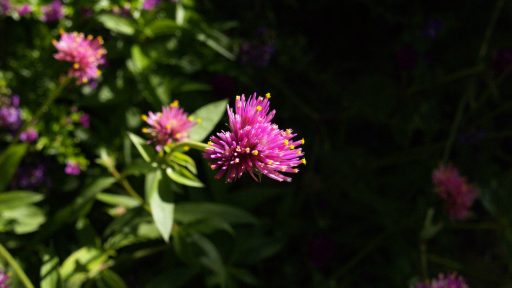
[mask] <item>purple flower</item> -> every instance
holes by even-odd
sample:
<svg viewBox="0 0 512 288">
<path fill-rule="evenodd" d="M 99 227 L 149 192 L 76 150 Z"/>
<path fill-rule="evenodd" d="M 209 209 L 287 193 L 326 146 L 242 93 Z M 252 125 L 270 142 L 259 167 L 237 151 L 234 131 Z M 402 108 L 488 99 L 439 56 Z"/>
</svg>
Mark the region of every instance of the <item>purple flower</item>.
<svg viewBox="0 0 512 288">
<path fill-rule="evenodd" d="M 216 178 L 226 177 L 227 183 L 239 178 L 247 171 L 255 180 L 259 181 L 255 174 L 263 174 L 277 181 L 291 181 L 291 178 L 282 174 L 283 172 L 290 173 L 295 173 L 299 171 L 296 166 L 307 163 L 305 159 L 301 158 L 304 154 L 299 146 L 304 144 L 304 140 L 294 140 L 295 135 L 291 129 L 281 130 L 276 124 L 270 123 L 276 111 L 270 111 L 269 103 L 270 94 L 266 93 L 266 97 L 257 97 L 255 92 L 246 102 L 245 95 L 236 97 L 235 112 L 228 105 L 227 109 L 229 120 L 230 131 L 222 131 L 211 137 L 209 142 L 209 146 L 204 153 L 204 157 L 210 161 L 210 167 L 214 170 L 218 170 Z"/>
<path fill-rule="evenodd" d="M 60 41 L 53 40 L 53 44 L 58 51 L 58 53 L 54 54 L 54 58 L 61 61 L 70 62 L 74 64 L 67 74 L 77 79 L 77 84 L 84 84 L 96 79 L 101 75 L 101 71 L 98 68 L 98 66 L 105 63 L 106 50 L 102 47 L 103 41 L 101 37 L 94 38 L 92 35 L 85 37 L 83 33 L 74 32 L 70 33 L 62 32 Z"/>
<path fill-rule="evenodd" d="M 38 134 L 37 130 L 31 127 L 29 128 L 22 132 L 21 133 L 19 137 L 20 141 L 25 142 L 31 143 L 35 142 L 38 138 L 39 135 Z"/>
<path fill-rule="evenodd" d="M 430 281 L 419 283 L 414 287 L 417 288 L 467 288 L 469 287 L 464 278 L 460 276 L 459 276 L 455 273 L 448 274 L 446 275 L 442 273 L 440 274 L 439 274 L 437 278 L 435 278 Z"/>
<path fill-rule="evenodd" d="M 6 283 L 9 281 L 9 277 L 8 276 L 4 271 L 0 270 L 0 288 L 9 288 L 9 285 Z"/>
<path fill-rule="evenodd" d="M 89 128 L 90 126 L 90 118 L 89 114 L 85 113 L 84 113 L 80 115 L 80 117 L 79 121 L 81 125 L 85 128 Z"/>
<path fill-rule="evenodd" d="M 19 15 L 20 16 L 24 16 L 32 12 L 32 9 L 30 5 L 29 4 L 25 4 L 21 6 L 16 8 L 16 10 Z"/>
<path fill-rule="evenodd" d="M 186 139 L 188 136 L 188 130 L 197 123 L 189 118 L 188 115 L 183 109 L 179 107 L 179 103 L 176 99 L 168 107 L 163 107 L 161 112 L 154 113 L 150 111 L 147 115 L 142 115 L 142 119 L 151 127 L 146 127 L 141 130 L 150 136 L 151 140 L 148 142 L 155 144 L 156 150 L 161 151 L 165 146 L 174 142 L 179 142 Z"/>
<path fill-rule="evenodd" d="M 410 46 L 404 46 L 399 49 L 396 52 L 395 56 L 398 67 L 402 70 L 413 70 L 417 65 L 419 59 L 419 55 L 417 51 L 417 50 Z"/>
<path fill-rule="evenodd" d="M 81 172 L 80 166 L 77 162 L 69 160 L 66 163 L 65 172 L 66 174 L 71 175 L 79 175 Z"/>
<path fill-rule="evenodd" d="M 454 167 L 450 165 L 446 166 L 442 165 L 432 172 L 432 178 L 436 191 L 439 196 L 445 203 L 446 208 L 450 218 L 457 220 L 463 220 L 469 216 L 470 209 L 474 201 L 478 195 L 478 189 L 468 183 L 466 179 L 460 175 L 458 170 Z"/>
<path fill-rule="evenodd" d="M 49 4 L 42 7 L 43 18 L 43 22 L 52 22 L 57 21 L 63 18 L 64 18 L 64 12 L 62 3 L 58 0 L 54 0 L 53 2 Z"/>
<path fill-rule="evenodd" d="M 435 39 L 436 38 L 443 27 L 444 25 L 443 21 L 438 19 L 430 19 L 427 23 L 424 29 L 424 35 L 429 38 L 431 39 Z"/>
<path fill-rule="evenodd" d="M 160 2 L 160 0 L 144 0 L 143 7 L 144 10 L 153 10 Z"/>
<path fill-rule="evenodd" d="M 18 95 L 13 95 L 9 98 L 5 97 L 0 97 L 0 128 L 4 128 L 11 131 L 15 131 L 21 126 L 22 122 L 21 115 L 21 111 L 19 107 L 20 100 Z"/>
<path fill-rule="evenodd" d="M 13 179 L 13 184 L 14 188 L 28 189 L 32 189 L 37 188 L 44 184 L 46 181 L 45 173 L 46 175 L 46 167 L 41 162 L 36 164 L 22 164 L 18 169 Z"/>
<path fill-rule="evenodd" d="M 4 15 L 10 12 L 11 8 L 11 5 L 10 0 L 0 0 L 0 15 Z"/>
</svg>

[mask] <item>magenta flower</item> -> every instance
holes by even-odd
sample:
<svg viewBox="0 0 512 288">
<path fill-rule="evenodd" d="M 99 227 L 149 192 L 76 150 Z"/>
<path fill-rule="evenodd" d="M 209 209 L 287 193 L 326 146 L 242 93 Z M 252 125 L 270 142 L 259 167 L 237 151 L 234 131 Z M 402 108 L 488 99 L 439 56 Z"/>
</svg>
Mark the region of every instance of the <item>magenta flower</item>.
<svg viewBox="0 0 512 288">
<path fill-rule="evenodd" d="M 78 175 L 82 172 L 78 163 L 74 161 L 68 160 L 66 163 L 65 169 L 65 173 L 68 175 Z"/>
<path fill-rule="evenodd" d="M 446 166 L 442 165 L 432 172 L 432 179 L 437 193 L 444 202 L 448 213 L 451 218 L 457 220 L 463 220 L 469 216 L 470 207 L 471 207 L 478 194 L 478 189 L 469 184 L 465 178 L 461 176 L 456 168 L 450 165 Z"/>
<path fill-rule="evenodd" d="M 84 113 L 80 115 L 79 121 L 81 125 L 85 128 L 89 128 L 90 126 L 90 118 L 89 114 L 85 113 Z"/>
<path fill-rule="evenodd" d="M 9 281 L 9 277 L 8 276 L 4 271 L 0 270 L 0 288 L 9 288 L 9 285 L 6 283 Z"/>
<path fill-rule="evenodd" d="M 35 142 L 38 138 L 38 131 L 35 129 L 31 127 L 29 129 L 28 127 L 25 131 L 21 132 L 19 137 L 20 141 L 24 142 L 31 143 Z"/>
<path fill-rule="evenodd" d="M 197 123 L 189 118 L 187 113 L 183 109 L 179 107 L 179 103 L 176 99 L 168 107 L 163 107 L 161 112 L 154 113 L 150 111 L 147 115 L 142 115 L 142 119 L 151 127 L 146 127 L 141 130 L 150 136 L 151 140 L 148 142 L 155 144 L 156 150 L 161 151 L 165 146 L 174 142 L 179 142 L 185 140 L 188 136 L 188 130 Z"/>
<path fill-rule="evenodd" d="M 85 37 L 83 33 L 79 33 L 75 32 L 69 33 L 62 32 L 60 41 L 53 40 L 53 44 L 59 52 L 53 55 L 55 59 L 73 63 L 72 67 L 69 71 L 69 75 L 76 78 L 78 84 L 85 83 L 98 78 L 101 74 L 101 72 L 98 68 L 98 66 L 105 63 L 106 50 L 102 47 L 103 41 L 101 37 L 93 38 L 92 35 Z"/>
<path fill-rule="evenodd" d="M 430 281 L 419 283 L 414 287 L 417 288 L 467 288 L 469 287 L 464 278 L 460 276 L 459 276 L 455 273 L 453 273 L 446 275 L 442 273 L 440 274 L 439 274 L 437 278 L 435 278 Z"/>
<path fill-rule="evenodd" d="M 10 97 L 0 97 L 0 128 L 4 128 L 11 131 L 15 131 L 21 126 L 22 122 L 21 115 L 21 111 L 19 107 L 20 100 L 18 95 L 13 95 Z"/>
<path fill-rule="evenodd" d="M 10 0 L 0 0 L 0 15 L 5 15 L 9 13 L 11 9 L 11 5 Z"/>
<path fill-rule="evenodd" d="M 30 5 L 29 4 L 25 4 L 21 6 L 16 8 L 16 10 L 19 15 L 20 16 L 24 16 L 32 12 L 32 9 Z"/>
<path fill-rule="evenodd" d="M 255 173 L 264 175 L 278 181 L 291 181 L 291 178 L 282 174 L 283 172 L 290 173 L 296 173 L 300 170 L 294 167 L 306 163 L 302 149 L 298 147 L 304 143 L 304 139 L 298 140 L 292 139 L 298 135 L 293 133 L 291 129 L 282 130 L 275 124 L 271 123 L 275 110 L 269 111 L 269 100 L 270 96 L 268 92 L 266 97 L 256 97 L 255 93 L 246 101 L 245 96 L 236 96 L 235 112 L 228 105 L 227 109 L 229 120 L 230 131 L 222 131 L 211 137 L 209 142 L 209 146 L 204 153 L 204 157 L 210 161 L 210 167 L 214 170 L 218 170 L 216 178 L 226 177 L 227 182 L 232 182 L 247 172 L 258 182 Z"/>
<path fill-rule="evenodd" d="M 160 2 L 160 0 L 144 0 L 143 7 L 144 10 L 153 10 Z"/>
<path fill-rule="evenodd" d="M 64 12 L 62 3 L 58 0 L 54 0 L 53 2 L 49 4 L 42 7 L 43 18 L 43 22 L 52 22 L 57 21 L 63 18 L 64 18 Z"/>
</svg>

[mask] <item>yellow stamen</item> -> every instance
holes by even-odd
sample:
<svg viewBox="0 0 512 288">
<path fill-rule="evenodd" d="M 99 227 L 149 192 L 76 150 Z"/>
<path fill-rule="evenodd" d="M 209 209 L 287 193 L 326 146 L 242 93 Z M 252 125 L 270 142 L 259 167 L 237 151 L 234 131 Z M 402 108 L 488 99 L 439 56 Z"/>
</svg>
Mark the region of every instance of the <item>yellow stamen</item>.
<svg viewBox="0 0 512 288">
<path fill-rule="evenodd" d="M 178 100 L 174 100 L 170 105 L 172 107 L 178 107 L 179 105 L 179 101 Z"/>
<path fill-rule="evenodd" d="M 268 159 L 267 164 L 272 165 L 273 163 L 273 161 L 272 160 L 269 160 Z"/>
<path fill-rule="evenodd" d="M 298 173 L 299 171 L 299 169 L 294 169 L 294 173 Z"/>
<path fill-rule="evenodd" d="M 289 142 L 286 138 L 284 141 L 284 145 L 287 146 L 288 146 Z"/>
<path fill-rule="evenodd" d="M 250 148 L 245 148 L 245 152 L 248 153 L 250 153 Z"/>
<path fill-rule="evenodd" d="M 283 172 L 287 171 L 286 170 L 286 168 L 285 167 L 281 167 L 280 171 L 281 170 Z"/>
<path fill-rule="evenodd" d="M 202 118 L 197 118 L 196 122 L 199 124 L 202 123 Z"/>
<path fill-rule="evenodd" d="M 213 144 L 213 142 L 212 141 L 208 141 L 207 145 L 208 144 L 210 146 L 214 145 Z"/>
<path fill-rule="evenodd" d="M 143 129 L 142 127 L 142 132 L 145 133 L 149 133 L 149 131 L 150 133 L 149 128 L 145 127 Z"/>
<path fill-rule="evenodd" d="M 147 115 L 143 115 L 145 114 L 141 115 L 141 119 L 144 121 L 147 121 L 148 118 Z"/>
<path fill-rule="evenodd" d="M 87 37 L 88 40 L 92 40 L 93 38 L 93 36 L 89 34 Z"/>
<path fill-rule="evenodd" d="M 102 37 L 100 36 L 98 36 L 97 39 L 100 44 L 103 44 L 104 42 Z"/>
<path fill-rule="evenodd" d="M 52 39 L 51 41 L 54 46 L 58 44 L 58 41 L 56 39 Z"/>
<path fill-rule="evenodd" d="M 291 129 L 286 129 L 286 134 L 289 135 L 293 132 L 292 131 Z"/>
<path fill-rule="evenodd" d="M 216 165 L 212 164 L 211 166 L 210 164 L 210 167 L 213 171 L 216 167 Z"/>
<path fill-rule="evenodd" d="M 296 150 L 296 154 L 301 154 L 301 150 Z"/>
<path fill-rule="evenodd" d="M 183 147 L 183 149 L 185 152 L 190 150 L 190 146 L 187 145 Z"/>
<path fill-rule="evenodd" d="M 82 83 L 86 84 L 87 82 L 88 84 L 88 80 L 89 79 L 86 78 L 82 79 Z"/>
<path fill-rule="evenodd" d="M 301 161 L 302 164 L 306 165 L 306 159 L 304 158 L 302 158 Z"/>
<path fill-rule="evenodd" d="M 61 35 L 65 33 L 64 29 L 62 28 L 59 29 L 59 34 L 61 34 Z"/>
<path fill-rule="evenodd" d="M 239 161 L 239 158 L 236 158 L 234 161 L 235 163 L 239 163 L 240 159 Z"/>
<path fill-rule="evenodd" d="M 257 111 L 261 111 L 262 109 L 262 108 L 259 104 L 256 108 Z"/>
<path fill-rule="evenodd" d="M 305 144 L 305 139 L 303 137 L 301 140 L 301 144 Z"/>
<path fill-rule="evenodd" d="M 183 135 L 182 134 L 182 133 L 178 133 L 174 136 L 179 139 L 180 137 L 181 139 Z"/>
<path fill-rule="evenodd" d="M 270 93 L 266 93 L 265 96 L 268 100 L 269 99 L 271 98 L 271 94 Z"/>
<path fill-rule="evenodd" d="M 295 147 L 293 144 L 289 146 L 289 147 L 292 151 Z"/>
<path fill-rule="evenodd" d="M 79 63 L 74 63 L 73 66 L 74 69 L 79 69 L 80 67 Z"/>
<path fill-rule="evenodd" d="M 258 150 L 253 150 L 251 153 L 255 156 L 257 156 L 259 154 Z"/>
<path fill-rule="evenodd" d="M 236 101 L 240 101 L 240 96 L 238 94 L 236 97 Z"/>
<path fill-rule="evenodd" d="M 170 124 L 168 124 L 164 127 L 168 130 L 171 129 L 172 125 Z"/>
</svg>

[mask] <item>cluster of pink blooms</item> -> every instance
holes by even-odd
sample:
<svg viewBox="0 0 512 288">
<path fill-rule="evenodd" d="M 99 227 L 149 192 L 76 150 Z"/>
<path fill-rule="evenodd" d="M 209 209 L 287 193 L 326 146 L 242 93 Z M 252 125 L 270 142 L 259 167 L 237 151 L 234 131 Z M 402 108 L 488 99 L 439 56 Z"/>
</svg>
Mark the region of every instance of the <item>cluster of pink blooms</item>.
<svg viewBox="0 0 512 288">
<path fill-rule="evenodd" d="M 41 8 L 43 15 L 43 19 L 41 19 L 45 22 L 52 22 L 57 21 L 64 18 L 64 9 L 62 4 L 60 0 L 54 0 L 53 2 Z"/>
<path fill-rule="evenodd" d="M 449 164 L 448 166 L 442 165 L 433 171 L 432 178 L 436 192 L 445 203 L 448 214 L 453 219 L 458 220 L 462 220 L 468 217 L 472 205 L 478 194 L 478 189 L 467 182 L 466 178 L 462 177 L 457 169 Z"/>
<path fill-rule="evenodd" d="M 78 84 L 84 83 L 84 84 L 96 79 L 101 75 L 101 71 L 99 70 L 98 66 L 105 63 L 106 50 L 102 47 L 103 41 L 101 37 L 94 38 L 92 35 L 86 36 L 82 33 L 73 32 L 71 33 L 61 32 L 61 37 L 59 41 L 54 40 L 53 44 L 58 51 L 53 57 L 58 60 L 73 63 L 73 64 L 69 71 L 69 75 L 76 78 Z"/>
<path fill-rule="evenodd" d="M 447 275 L 440 273 L 437 278 L 435 278 L 430 281 L 420 283 L 415 286 L 415 288 L 467 288 L 469 287 L 466 282 L 464 278 L 460 276 L 455 273 L 452 273 Z"/>
<path fill-rule="evenodd" d="M 4 271 L 0 270 L 0 288 L 9 288 L 9 285 L 6 283 L 9 281 L 9 277 L 8 276 Z"/>
<path fill-rule="evenodd" d="M 66 174 L 71 175 L 78 175 L 81 173 L 81 169 L 79 163 L 76 162 L 71 160 L 68 160 L 66 163 L 65 170 L 64 170 Z"/>
<path fill-rule="evenodd" d="M 163 107 L 161 112 L 154 113 L 150 111 L 147 115 L 142 115 L 142 118 L 150 127 L 143 128 L 143 132 L 149 135 L 151 139 L 149 142 L 155 145 L 157 151 L 161 151 L 165 146 L 175 142 L 179 142 L 188 138 L 188 130 L 196 124 L 183 109 L 179 107 L 179 102 L 175 99 L 169 106 Z"/>
<path fill-rule="evenodd" d="M 282 173 L 295 173 L 299 171 L 296 167 L 302 164 L 306 164 L 303 151 L 300 147 L 304 143 L 304 139 L 300 140 L 293 139 L 297 136 L 291 129 L 282 130 L 275 124 L 271 122 L 275 114 L 275 110 L 270 111 L 270 93 L 266 93 L 266 97 L 257 96 L 256 92 L 246 100 L 244 95 L 236 97 L 235 110 L 228 106 L 227 108 L 230 131 L 222 131 L 209 139 L 209 146 L 204 153 L 204 157 L 210 161 L 210 167 L 214 170 L 218 170 L 216 178 L 226 177 L 227 183 L 240 178 L 246 171 L 258 182 L 257 174 L 262 174 L 278 181 L 291 181 L 291 177 L 286 176 Z"/>
</svg>

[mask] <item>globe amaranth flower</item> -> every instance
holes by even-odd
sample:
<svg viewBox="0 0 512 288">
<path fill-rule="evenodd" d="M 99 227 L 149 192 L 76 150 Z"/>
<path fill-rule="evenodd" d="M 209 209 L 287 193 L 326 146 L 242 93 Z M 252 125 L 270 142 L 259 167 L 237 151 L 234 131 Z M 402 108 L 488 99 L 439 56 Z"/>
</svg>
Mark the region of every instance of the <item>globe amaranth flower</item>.
<svg viewBox="0 0 512 288">
<path fill-rule="evenodd" d="M 414 287 L 417 288 L 467 288 L 469 287 L 466 282 L 464 278 L 456 274 L 457 273 L 446 274 L 446 275 L 442 273 L 435 278 L 430 281 L 419 283 Z"/>
<path fill-rule="evenodd" d="M 22 122 L 21 115 L 21 111 L 19 107 L 20 100 L 18 95 L 13 95 L 9 97 L 0 97 L 0 127 L 11 131 L 15 131 L 21 126 Z"/>
<path fill-rule="evenodd" d="M 49 4 L 42 7 L 41 9 L 43 14 L 43 19 L 42 17 L 43 22 L 54 22 L 64 18 L 64 9 L 62 4 L 60 0 L 54 0 L 53 2 Z"/>
<path fill-rule="evenodd" d="M 11 9 L 11 5 L 10 0 L 0 0 L 0 15 L 5 15 L 9 13 Z"/>
<path fill-rule="evenodd" d="M 468 217 L 472 205 L 478 194 L 478 190 L 467 182 L 466 178 L 462 177 L 457 169 L 449 164 L 448 166 L 442 165 L 433 171 L 432 178 L 436 192 L 445 203 L 446 208 L 450 218 L 457 220 L 462 220 Z"/>
<path fill-rule="evenodd" d="M 146 127 L 141 130 L 148 135 L 151 138 L 149 142 L 155 145 L 157 151 L 161 151 L 165 146 L 174 142 L 179 142 L 188 138 L 188 132 L 197 122 L 193 121 L 183 109 L 179 107 L 179 103 L 176 99 L 168 106 L 162 107 L 162 111 L 155 113 L 150 111 L 147 115 L 142 115 L 142 120 L 146 122 L 150 127 Z"/>
<path fill-rule="evenodd" d="M 160 0 L 144 0 L 143 7 L 144 10 L 153 10 L 160 2 Z"/>
<path fill-rule="evenodd" d="M 53 40 L 53 44 L 58 51 L 54 56 L 55 59 L 72 63 L 74 63 L 69 71 L 69 75 L 76 78 L 78 84 L 84 84 L 96 79 L 101 75 L 101 71 L 99 70 L 98 66 L 105 63 L 106 50 L 102 47 L 103 41 L 101 37 L 94 38 L 92 35 L 86 36 L 82 33 L 73 32 L 71 33 L 61 32 L 61 37 L 59 41 Z"/>
<path fill-rule="evenodd" d="M 71 160 L 68 160 L 66 163 L 65 170 L 65 174 L 70 175 L 77 175 L 81 174 L 81 171 L 79 163 L 76 162 Z"/>
<path fill-rule="evenodd" d="M 4 271 L 0 270 L 0 288 L 9 288 L 8 281 L 9 281 L 9 277 L 8 276 Z"/>
<path fill-rule="evenodd" d="M 14 188 L 27 189 L 32 189 L 37 188 L 48 182 L 47 181 L 46 174 L 46 167 L 43 163 L 39 163 L 33 164 L 25 163 L 19 166 L 13 179 L 12 185 Z"/>
<path fill-rule="evenodd" d="M 31 8 L 30 4 L 24 4 L 24 5 L 17 7 L 16 10 L 19 15 L 20 16 L 22 17 L 32 12 L 32 6 Z"/>
<path fill-rule="evenodd" d="M 214 170 L 218 170 L 216 178 L 226 177 L 227 182 L 232 182 L 247 172 L 258 182 L 257 174 L 261 174 L 278 181 L 291 181 L 291 177 L 285 175 L 282 173 L 295 173 L 299 171 L 296 167 L 301 164 L 306 164 L 303 151 L 300 147 L 304 143 L 304 139 L 300 140 L 293 139 L 297 136 L 291 129 L 282 130 L 271 121 L 275 114 L 275 110 L 270 111 L 270 94 L 266 93 L 266 97 L 258 97 L 254 93 L 247 101 L 244 95 L 236 97 L 235 110 L 227 106 L 230 131 L 222 131 L 211 137 L 209 142 L 209 146 L 204 153 L 204 157 L 210 161 L 210 167 Z"/>
<path fill-rule="evenodd" d="M 19 137 L 20 141 L 25 142 L 31 143 L 35 142 L 38 138 L 39 135 L 37 130 L 34 128 L 30 127 L 28 128 L 22 132 L 21 132 Z"/>
<path fill-rule="evenodd" d="M 79 122 L 84 128 L 89 128 L 90 126 L 90 115 L 84 112 L 80 115 Z"/>
</svg>

